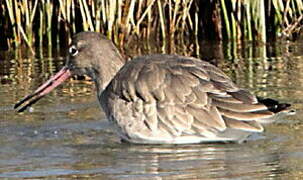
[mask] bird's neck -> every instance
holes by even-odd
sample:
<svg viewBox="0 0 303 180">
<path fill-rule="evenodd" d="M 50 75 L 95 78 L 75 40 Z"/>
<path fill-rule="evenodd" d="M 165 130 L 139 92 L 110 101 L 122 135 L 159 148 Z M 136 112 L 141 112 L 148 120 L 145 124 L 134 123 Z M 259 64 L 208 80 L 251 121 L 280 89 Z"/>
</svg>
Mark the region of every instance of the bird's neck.
<svg viewBox="0 0 303 180">
<path fill-rule="evenodd" d="M 113 54 L 108 56 L 106 61 L 102 61 L 102 63 L 97 63 L 99 64 L 94 67 L 94 72 L 92 76 L 92 78 L 95 83 L 97 90 L 99 96 L 106 88 L 117 73 L 123 65 L 124 65 L 125 61 L 119 53 L 118 51 L 116 54 Z"/>
</svg>

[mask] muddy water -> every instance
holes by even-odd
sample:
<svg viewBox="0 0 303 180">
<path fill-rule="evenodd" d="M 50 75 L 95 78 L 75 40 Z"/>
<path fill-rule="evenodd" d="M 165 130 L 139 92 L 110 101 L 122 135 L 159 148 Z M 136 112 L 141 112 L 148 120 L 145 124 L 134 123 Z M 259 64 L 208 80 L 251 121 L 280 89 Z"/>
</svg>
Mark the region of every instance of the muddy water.
<svg viewBox="0 0 303 180">
<path fill-rule="evenodd" d="M 55 179 L 59 178 L 66 179 L 78 178 L 87 179 L 266 179 L 299 179 L 303 178 L 303 116 L 302 110 L 303 98 L 303 42 L 288 42 L 254 46 L 252 45 L 215 44 L 207 42 L 172 44 L 158 44 L 152 43 L 136 44 L 126 46 L 123 50 L 127 57 L 150 53 L 175 53 L 199 57 L 212 62 L 224 70 L 237 84 L 250 90 L 259 96 L 265 96 L 291 103 L 297 111 L 296 115 L 287 117 L 267 126 L 265 133 L 251 136 L 248 142 L 241 144 L 209 144 L 187 145 L 133 145 L 121 143 L 115 134 L 96 101 L 94 85 L 88 80 L 71 79 L 34 105 L 32 111 L 18 114 L 12 109 L 12 105 L 18 100 L 29 93 L 63 66 L 63 58 L 59 56 L 41 56 L 36 58 L 19 51 L 11 52 L 2 52 L 0 58 L 0 173 L 0 178 Z"/>
</svg>

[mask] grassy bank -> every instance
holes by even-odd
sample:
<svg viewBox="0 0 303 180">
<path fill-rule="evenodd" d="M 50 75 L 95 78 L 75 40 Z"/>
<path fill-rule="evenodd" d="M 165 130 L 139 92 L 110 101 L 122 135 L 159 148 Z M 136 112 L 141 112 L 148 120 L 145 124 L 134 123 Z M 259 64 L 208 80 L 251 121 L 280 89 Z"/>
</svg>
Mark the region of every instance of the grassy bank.
<svg viewBox="0 0 303 180">
<path fill-rule="evenodd" d="M 302 0 L 217 0 L 213 1 L 207 0 L 100 0 L 59 0 L 55 1 L 47 0 L 3 0 L 0 6 L 1 17 L 0 18 L 1 40 L 1 47 L 10 48 L 25 44 L 30 48 L 41 46 L 52 46 L 52 44 L 67 43 L 71 35 L 80 31 L 96 31 L 101 32 L 117 42 L 122 43 L 133 37 L 155 38 L 162 40 L 171 40 L 177 38 L 183 38 L 189 36 L 204 39 L 229 40 L 238 41 L 242 40 L 255 41 L 261 41 L 265 42 L 269 39 L 284 38 L 296 38 L 302 30 L 303 18 L 303 7 Z"/>
</svg>

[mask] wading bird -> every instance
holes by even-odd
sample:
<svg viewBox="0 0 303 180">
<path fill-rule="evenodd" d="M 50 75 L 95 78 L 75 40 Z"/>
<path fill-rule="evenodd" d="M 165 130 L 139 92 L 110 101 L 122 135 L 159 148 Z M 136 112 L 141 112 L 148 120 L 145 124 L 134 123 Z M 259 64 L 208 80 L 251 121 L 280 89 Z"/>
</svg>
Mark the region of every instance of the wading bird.
<svg viewBox="0 0 303 180">
<path fill-rule="evenodd" d="M 178 144 L 212 142 L 243 142 L 250 134 L 263 131 L 262 124 L 272 122 L 278 115 L 290 113 L 289 104 L 280 103 L 271 99 L 261 99 L 234 84 L 221 70 L 207 62 L 196 58 L 176 55 L 158 54 L 137 57 L 127 62 L 123 59 L 118 50 L 110 40 L 95 32 L 82 32 L 75 35 L 69 48 L 65 66 L 55 75 L 32 94 L 26 97 L 16 104 L 15 108 L 22 112 L 72 75 L 88 75 L 94 82 L 96 86 L 98 99 L 108 119 L 115 125 L 119 135 L 124 140 L 132 143 L 153 144 Z"/>
</svg>

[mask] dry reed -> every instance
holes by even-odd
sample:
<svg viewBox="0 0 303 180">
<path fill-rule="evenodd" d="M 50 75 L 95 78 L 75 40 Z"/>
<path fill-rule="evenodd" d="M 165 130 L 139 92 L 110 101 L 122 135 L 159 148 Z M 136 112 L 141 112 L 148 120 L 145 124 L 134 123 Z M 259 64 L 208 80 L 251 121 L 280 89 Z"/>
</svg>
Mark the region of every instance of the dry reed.
<svg viewBox="0 0 303 180">
<path fill-rule="evenodd" d="M 80 31 L 95 31 L 104 33 L 115 41 L 123 42 L 131 37 L 153 37 L 164 40 L 177 38 L 187 36 L 192 36 L 201 38 L 224 39 L 237 41 L 242 40 L 254 41 L 255 40 L 266 42 L 269 34 L 275 38 L 281 37 L 285 37 L 289 38 L 298 34 L 302 31 L 303 17 L 303 5 L 301 0 L 262 0 L 258 1 L 252 0 L 227 0 L 209 1 L 205 0 L 201 1 L 197 0 L 132 0 L 128 1 L 124 0 L 60 0 L 56 1 L 46 0 L 5 0 L 5 4 L 0 6 L 3 23 L 0 23 L 0 27 L 5 32 L 1 35 L 8 41 L 0 41 L 7 43 L 6 47 L 18 46 L 25 43 L 30 49 L 36 45 L 46 45 L 51 46 L 55 40 L 57 44 L 63 38 L 69 37 L 73 34 Z"/>
</svg>

